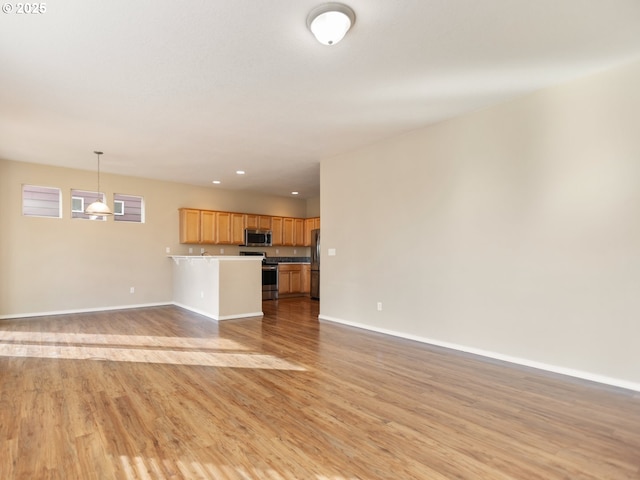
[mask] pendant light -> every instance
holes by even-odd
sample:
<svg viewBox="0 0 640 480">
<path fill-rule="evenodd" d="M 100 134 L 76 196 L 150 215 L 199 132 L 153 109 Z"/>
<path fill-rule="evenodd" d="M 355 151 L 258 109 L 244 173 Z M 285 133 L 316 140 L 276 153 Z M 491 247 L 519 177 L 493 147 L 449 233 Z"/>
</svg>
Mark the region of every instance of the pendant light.
<svg viewBox="0 0 640 480">
<path fill-rule="evenodd" d="M 326 3 L 313 9 L 308 16 L 307 21 L 307 25 L 318 41 L 325 45 L 335 45 L 343 38 L 355 22 L 355 13 L 351 8 L 343 4 L 337 3 Z"/>
<path fill-rule="evenodd" d="M 104 153 L 99 151 L 93 151 L 97 155 L 98 177 L 98 191 L 97 189 L 98 196 L 96 201 L 87 206 L 84 213 L 88 215 L 95 216 L 108 216 L 113 214 L 109 207 L 105 203 L 101 201 L 100 182 L 100 156 Z"/>
</svg>

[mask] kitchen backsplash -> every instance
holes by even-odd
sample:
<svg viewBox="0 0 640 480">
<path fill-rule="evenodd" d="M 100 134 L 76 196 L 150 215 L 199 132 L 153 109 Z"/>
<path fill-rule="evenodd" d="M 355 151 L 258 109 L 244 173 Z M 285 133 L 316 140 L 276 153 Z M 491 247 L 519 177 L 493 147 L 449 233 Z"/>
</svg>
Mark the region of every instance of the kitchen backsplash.
<svg viewBox="0 0 640 480">
<path fill-rule="evenodd" d="M 266 256 L 266 263 L 310 263 L 310 257 L 286 257 Z"/>
</svg>

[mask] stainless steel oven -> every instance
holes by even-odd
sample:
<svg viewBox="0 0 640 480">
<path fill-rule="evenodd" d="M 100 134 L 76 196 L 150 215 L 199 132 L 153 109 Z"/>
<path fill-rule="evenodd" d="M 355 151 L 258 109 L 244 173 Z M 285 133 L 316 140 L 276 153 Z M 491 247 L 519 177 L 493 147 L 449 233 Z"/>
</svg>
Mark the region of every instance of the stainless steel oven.
<svg viewBox="0 0 640 480">
<path fill-rule="evenodd" d="M 262 264 L 262 300 L 278 300 L 278 264 Z"/>
</svg>

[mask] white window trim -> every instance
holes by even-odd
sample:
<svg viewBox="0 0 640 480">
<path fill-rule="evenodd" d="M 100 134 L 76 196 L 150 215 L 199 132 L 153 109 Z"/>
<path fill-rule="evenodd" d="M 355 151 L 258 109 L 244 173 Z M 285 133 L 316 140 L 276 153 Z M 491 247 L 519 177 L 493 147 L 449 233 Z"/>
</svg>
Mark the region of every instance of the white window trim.
<svg viewBox="0 0 640 480">
<path fill-rule="evenodd" d="M 37 185 L 29 184 L 22 184 L 21 194 L 21 198 L 22 216 L 34 218 L 54 218 L 61 219 L 63 214 L 62 195 L 62 190 L 58 187 L 53 187 Z M 24 193 L 25 187 L 45 188 L 46 189 L 56 190 L 58 195 L 58 216 L 46 215 L 30 215 L 24 213 Z"/>
</svg>

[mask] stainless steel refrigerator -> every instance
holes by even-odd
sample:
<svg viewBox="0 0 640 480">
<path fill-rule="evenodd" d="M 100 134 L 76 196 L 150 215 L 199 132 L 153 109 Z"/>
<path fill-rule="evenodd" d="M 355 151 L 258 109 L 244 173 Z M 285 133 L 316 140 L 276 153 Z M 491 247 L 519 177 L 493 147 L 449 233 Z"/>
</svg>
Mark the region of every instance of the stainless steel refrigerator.
<svg viewBox="0 0 640 480">
<path fill-rule="evenodd" d="M 319 300 L 320 284 L 320 229 L 315 229 L 311 231 L 311 270 L 310 293 L 311 298 Z"/>
</svg>

